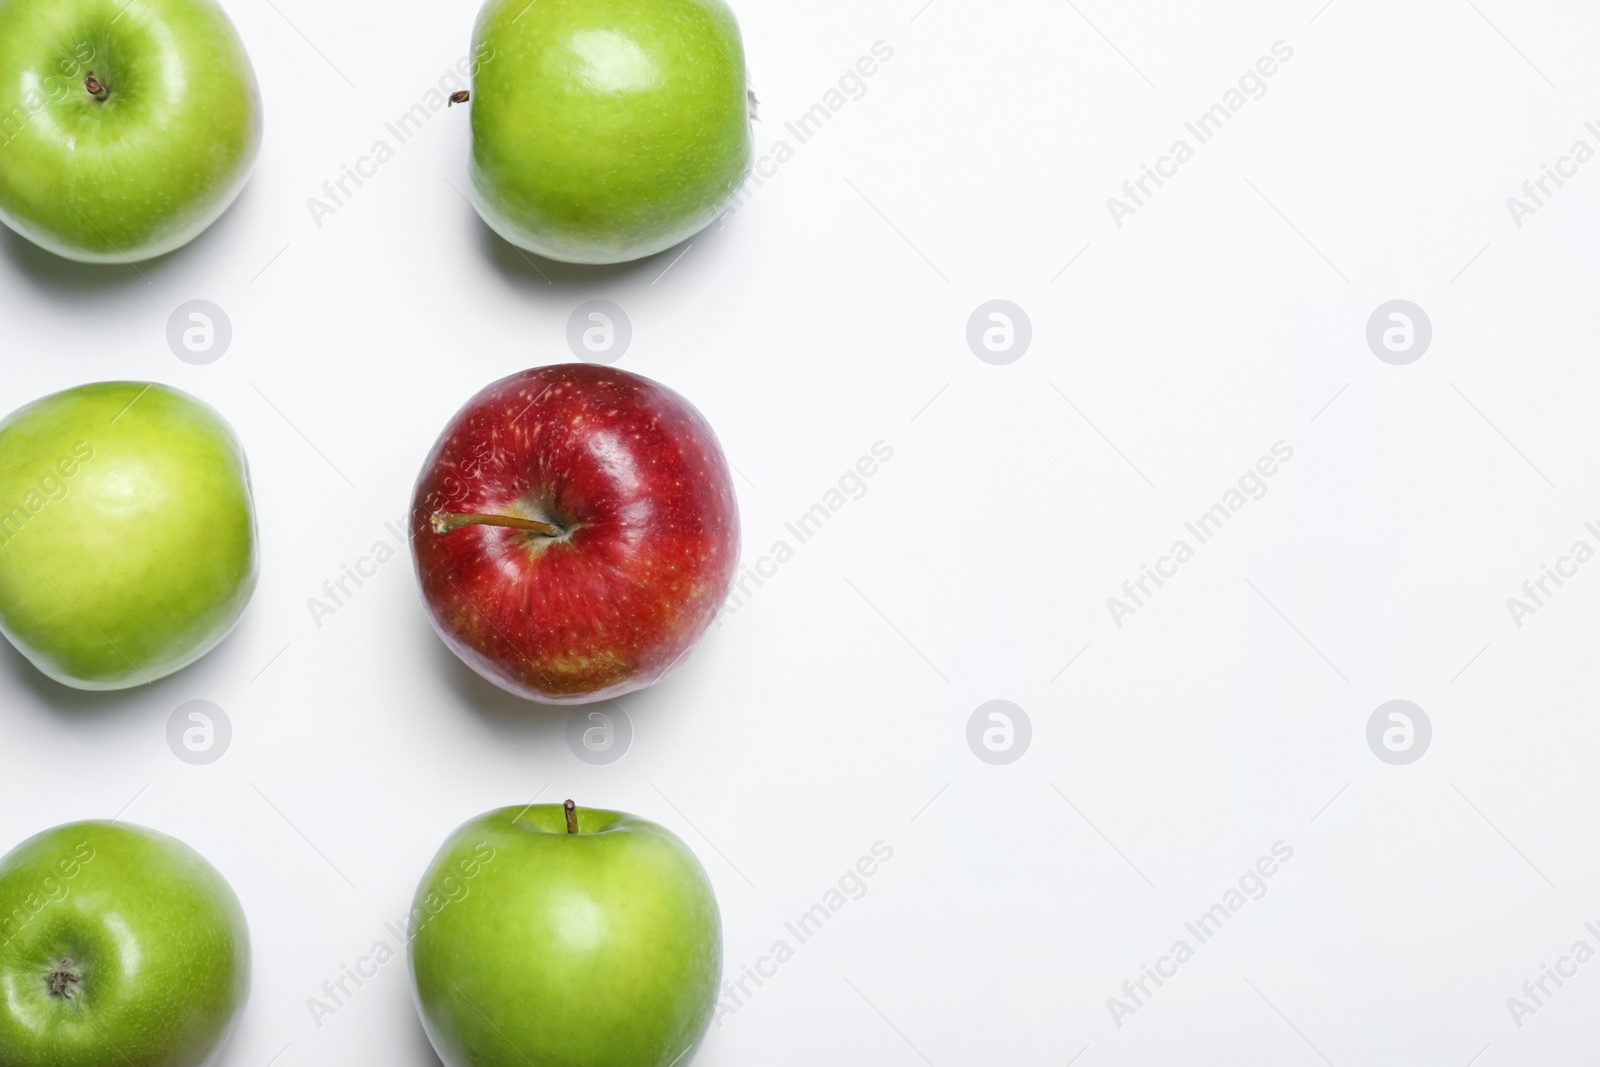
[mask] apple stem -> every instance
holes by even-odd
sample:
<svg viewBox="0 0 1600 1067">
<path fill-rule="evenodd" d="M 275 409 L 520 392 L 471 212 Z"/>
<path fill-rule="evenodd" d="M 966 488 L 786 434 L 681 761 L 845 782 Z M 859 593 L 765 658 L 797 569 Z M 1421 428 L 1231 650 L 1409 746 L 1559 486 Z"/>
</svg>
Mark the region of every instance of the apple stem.
<svg viewBox="0 0 1600 1067">
<path fill-rule="evenodd" d="M 563 532 L 560 528 L 548 523 L 516 516 L 469 513 L 465 514 L 436 512 L 431 516 L 431 525 L 436 534 L 447 534 L 464 526 L 475 524 L 513 528 L 553 537 L 560 536 Z"/>
<path fill-rule="evenodd" d="M 109 97 L 109 89 L 91 72 L 87 73 L 84 84 L 88 93 L 98 100 L 103 101 Z"/>
<path fill-rule="evenodd" d="M 569 835 L 575 835 L 579 833 L 579 828 L 575 802 L 569 798 L 563 805 L 565 813 L 567 831 Z"/>
<path fill-rule="evenodd" d="M 457 103 L 466 104 L 470 99 L 470 92 L 466 90 L 460 90 L 450 94 L 447 100 L 447 107 L 452 106 Z"/>
<path fill-rule="evenodd" d="M 72 986 L 81 981 L 81 975 L 72 970 L 72 960 L 67 957 L 62 957 L 57 965 L 46 977 L 46 982 L 53 995 L 60 996 L 65 998 L 69 997 Z"/>
</svg>

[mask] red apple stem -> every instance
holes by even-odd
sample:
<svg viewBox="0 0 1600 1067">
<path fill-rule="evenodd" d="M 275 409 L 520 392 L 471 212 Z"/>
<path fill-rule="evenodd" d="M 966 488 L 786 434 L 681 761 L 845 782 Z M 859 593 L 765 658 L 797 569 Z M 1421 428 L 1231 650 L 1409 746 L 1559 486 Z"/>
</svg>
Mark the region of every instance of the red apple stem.
<svg viewBox="0 0 1600 1067">
<path fill-rule="evenodd" d="M 516 516 L 473 513 L 453 513 L 435 512 L 430 519 L 435 534 L 447 534 L 467 525 L 484 525 L 514 528 L 553 537 L 560 536 L 563 532 L 560 528 L 548 523 Z"/>
<path fill-rule="evenodd" d="M 87 92 L 96 99 L 102 101 L 106 100 L 109 95 L 109 89 L 91 72 L 87 73 L 84 84 Z"/>
<path fill-rule="evenodd" d="M 567 831 L 569 835 L 575 835 L 579 833 L 579 828 L 575 802 L 569 798 L 563 805 L 565 814 Z"/>
</svg>

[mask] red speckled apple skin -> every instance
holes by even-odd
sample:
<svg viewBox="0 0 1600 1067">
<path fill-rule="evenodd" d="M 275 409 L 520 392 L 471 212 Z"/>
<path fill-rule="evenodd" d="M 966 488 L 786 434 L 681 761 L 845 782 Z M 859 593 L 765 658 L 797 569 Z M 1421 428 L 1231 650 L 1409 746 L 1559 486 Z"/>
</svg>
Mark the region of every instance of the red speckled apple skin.
<svg viewBox="0 0 1600 1067">
<path fill-rule="evenodd" d="M 709 424 L 683 396 L 649 379 L 610 367 L 576 363 L 535 368 L 501 379 L 479 392 L 455 415 L 434 446 L 416 483 L 410 527 L 414 563 L 429 617 L 446 645 L 477 672 L 510 692 L 541 703 L 574 704 L 608 699 L 651 685 L 667 674 L 697 645 L 728 593 L 739 557 L 739 515 L 727 461 Z M 496 514 L 553 523 L 564 531 L 556 537 L 500 526 L 475 524 L 437 533 L 433 520 L 438 514 Z"/>
</svg>

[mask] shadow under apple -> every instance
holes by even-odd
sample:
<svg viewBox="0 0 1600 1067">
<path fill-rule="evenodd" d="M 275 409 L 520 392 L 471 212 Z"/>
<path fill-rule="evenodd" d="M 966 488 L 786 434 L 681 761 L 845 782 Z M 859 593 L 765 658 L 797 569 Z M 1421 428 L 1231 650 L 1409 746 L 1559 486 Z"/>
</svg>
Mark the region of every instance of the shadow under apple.
<svg viewBox="0 0 1600 1067">
<path fill-rule="evenodd" d="M 0 640 L 0 685 L 9 685 L 28 691 L 38 698 L 39 703 L 62 714 L 96 714 L 140 704 L 147 698 L 158 698 L 175 706 L 187 697 L 180 697 L 178 690 L 191 684 L 182 680 L 187 668 L 148 684 L 117 690 L 81 690 L 55 681 L 42 672 L 8 641 Z"/>
<path fill-rule="evenodd" d="M 414 1057 L 406 1062 L 417 1064 L 421 1067 L 443 1067 L 442 1062 L 427 1035 L 413 1005 L 410 1011 L 411 1023 L 405 1028 L 414 1051 Z M 408 972 L 405 979 L 409 986 L 410 977 Z M 407 999 L 409 1003 L 413 999 L 408 992 Z"/>
<path fill-rule="evenodd" d="M 581 709 L 604 712 L 612 708 L 622 709 L 632 726 L 634 744 L 656 713 L 670 714 L 673 698 L 665 691 L 672 685 L 677 672 L 657 684 L 616 699 L 585 704 L 555 705 L 524 699 L 501 688 L 481 676 L 449 650 L 430 630 L 429 636 L 434 653 L 434 661 L 461 704 L 472 711 L 498 739 L 504 742 L 538 747 L 542 751 L 560 751 L 566 747 L 568 723 L 574 712 Z"/>
<path fill-rule="evenodd" d="M 0 225 L 0 246 L 4 246 L 5 256 L 17 269 L 16 273 L 40 290 L 52 296 L 74 301 L 100 299 L 104 294 L 140 285 L 148 285 L 175 267 L 185 255 L 193 255 L 212 243 L 223 249 L 238 241 L 237 234 L 230 238 L 225 232 L 239 215 L 239 203 L 251 195 L 248 183 L 221 216 L 186 245 L 153 259 L 105 264 L 84 263 L 62 257 L 41 247 L 4 225 Z"/>
<path fill-rule="evenodd" d="M 428 635 L 433 652 L 434 663 L 461 704 L 472 711 L 495 736 L 502 741 L 548 745 L 560 744 L 564 733 L 568 708 L 526 700 L 511 693 L 482 677 L 452 652 L 430 629 Z"/>
<path fill-rule="evenodd" d="M 503 238 L 474 213 L 480 244 L 486 258 L 502 276 L 520 288 L 542 291 L 594 295 L 601 287 L 641 278 L 651 284 L 692 244 L 709 243 L 719 229 L 716 222 L 680 244 L 642 259 L 613 264 L 576 264 L 551 260 L 519 248 Z"/>
</svg>

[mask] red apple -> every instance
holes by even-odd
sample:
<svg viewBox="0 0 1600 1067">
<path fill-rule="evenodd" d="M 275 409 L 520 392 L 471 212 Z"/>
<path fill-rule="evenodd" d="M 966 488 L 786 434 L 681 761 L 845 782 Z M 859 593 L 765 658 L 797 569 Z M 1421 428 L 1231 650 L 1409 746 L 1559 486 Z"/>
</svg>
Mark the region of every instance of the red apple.
<svg viewBox="0 0 1600 1067">
<path fill-rule="evenodd" d="M 547 703 L 572 704 L 608 699 L 653 684 L 672 670 L 699 642 L 729 591 L 738 558 L 739 518 L 728 464 L 710 426 L 687 400 L 658 382 L 614 368 L 577 363 L 534 368 L 497 381 L 474 396 L 454 417 L 433 447 L 416 484 L 411 521 L 411 548 L 431 624 L 454 653 L 484 677 L 518 696 Z"/>
</svg>

